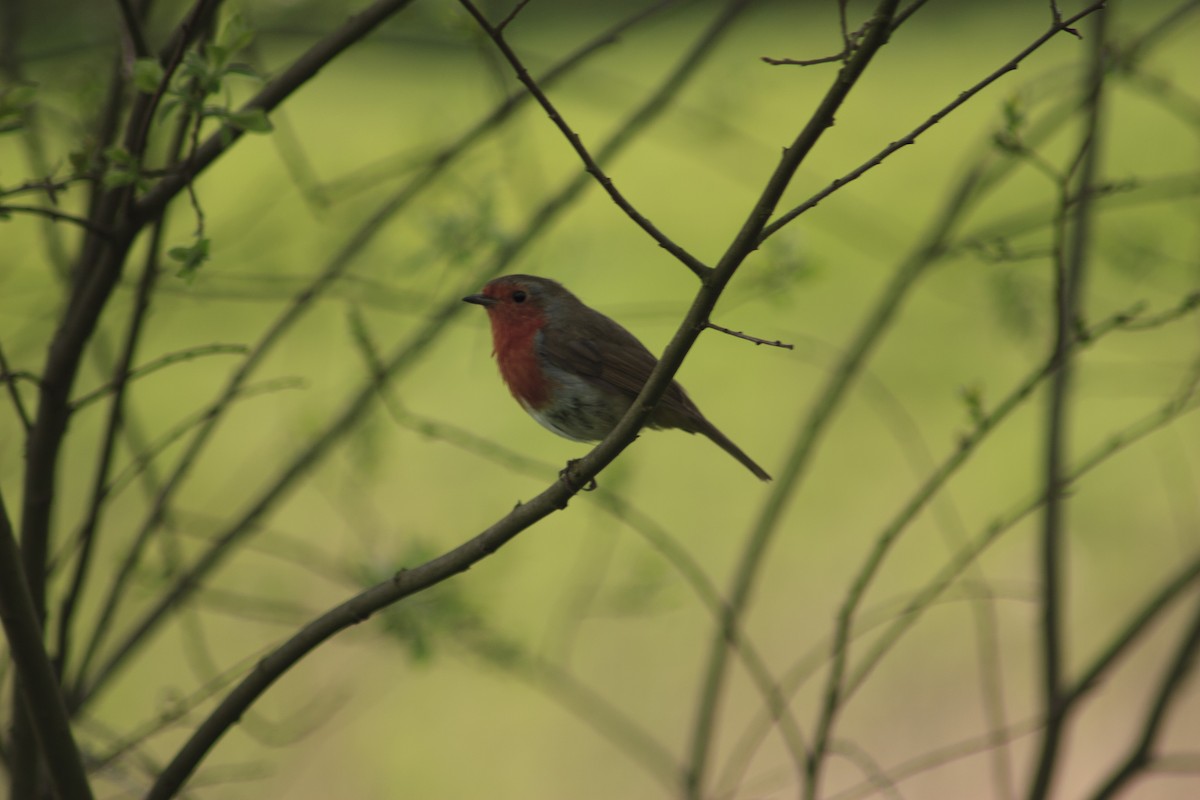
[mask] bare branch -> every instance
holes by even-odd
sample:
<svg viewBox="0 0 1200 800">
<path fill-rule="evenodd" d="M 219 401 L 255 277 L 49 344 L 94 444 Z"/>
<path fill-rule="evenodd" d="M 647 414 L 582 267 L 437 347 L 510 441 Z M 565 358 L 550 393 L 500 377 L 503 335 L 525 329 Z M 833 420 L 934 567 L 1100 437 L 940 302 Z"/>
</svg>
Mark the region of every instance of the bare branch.
<svg viewBox="0 0 1200 800">
<path fill-rule="evenodd" d="M 735 331 L 715 324 L 710 321 L 704 323 L 704 327 L 712 329 L 753 343 L 757 345 L 766 345 L 790 350 L 794 350 L 794 345 L 777 340 L 767 340 L 752 336 L 739 331 Z"/>
<path fill-rule="evenodd" d="M 501 32 L 514 20 L 531 0 L 519 0 L 516 4 L 513 9 L 501 22 L 496 25 L 496 32 Z"/>
<path fill-rule="evenodd" d="M 664 234 L 632 205 L 616 187 L 614 183 L 588 151 L 579 135 L 571 128 L 549 99 L 504 38 L 502 28 L 491 25 L 481 11 L 469 0 L 460 0 L 461 4 L 491 39 L 515 71 L 517 78 L 543 108 L 583 162 L 587 173 L 592 175 L 622 211 L 661 246 L 703 280 L 711 272 L 710 268 Z M 734 6 L 743 6 L 746 0 L 739 0 Z"/>
<path fill-rule="evenodd" d="M 1160 735 L 1175 696 L 1184 688 L 1189 678 L 1193 677 L 1197 655 L 1200 651 L 1200 604 L 1197 604 L 1196 614 L 1190 621 L 1145 716 L 1141 731 L 1126 758 L 1111 774 L 1093 796 L 1097 800 L 1108 800 L 1121 792 L 1123 787 L 1152 765 L 1154 745 Z"/>
<path fill-rule="evenodd" d="M 147 376 L 159 370 L 178 364 L 213 355 L 246 355 L 250 349 L 244 344 L 218 344 L 201 345 L 166 354 L 138 367 L 129 369 L 123 379 L 105 384 L 79 397 L 71 403 L 72 409 L 77 411 L 118 390 L 124 382 Z"/>
<path fill-rule="evenodd" d="M 1017 69 L 1020 63 L 1064 30 L 1064 24 L 1055 24 L 1009 61 L 963 92 L 907 135 L 889 145 L 865 163 L 838 179 L 803 203 L 781 215 L 763 229 L 760 241 L 765 241 L 797 217 L 817 205 L 827 197 L 847 184 L 856 180 L 899 150 L 914 143 L 918 137 L 984 89 L 1008 73 Z M 1072 24 L 1096 12 L 1104 7 L 1106 0 L 1097 0 L 1067 20 L 1065 24 Z"/>
<path fill-rule="evenodd" d="M 16 385 L 16 381 L 19 375 L 11 372 L 1 345 L 0 348 L 0 377 L 5 383 L 18 418 L 27 435 L 33 425 L 19 391 Z"/>
<path fill-rule="evenodd" d="M 44 647 L 41 626 L 22 566 L 23 562 L 3 500 L 0 494 L 0 616 L 10 647 L 9 651 L 17 666 L 16 692 L 24 699 L 23 714 L 33 729 L 52 781 L 61 800 L 91 800 L 92 796 L 80 753 L 73 737 L 65 705 L 55 673 Z"/>
<path fill-rule="evenodd" d="M 21 213 L 34 215 L 55 221 L 69 222 L 95 234 L 103 239 L 112 240 L 112 232 L 88 219 L 52 208 L 37 206 L 6 204 L 0 204 L 0 218 L 11 213 Z"/>
<path fill-rule="evenodd" d="M 1049 795 L 1068 707 L 1064 700 L 1063 649 L 1067 641 L 1062 623 L 1066 566 L 1063 554 L 1066 534 L 1067 434 L 1074 375 L 1073 344 L 1083 307 L 1083 283 L 1091 256 L 1095 187 L 1098 180 L 1100 124 L 1106 64 L 1106 23 L 1109 15 L 1102 8 L 1095 16 L 1091 57 L 1085 88 L 1084 132 L 1075 158 L 1061 185 L 1061 209 L 1055 229 L 1054 287 L 1055 331 L 1051 363 L 1054 370 L 1046 415 L 1044 475 L 1045 501 L 1040 547 L 1041 587 L 1042 708 L 1046 721 L 1029 795 L 1030 800 L 1041 800 Z M 1051 0 L 1056 26 L 1070 32 L 1059 17 L 1057 7 Z M 1078 179 L 1072 192 L 1072 177 L 1078 166 Z"/>
</svg>

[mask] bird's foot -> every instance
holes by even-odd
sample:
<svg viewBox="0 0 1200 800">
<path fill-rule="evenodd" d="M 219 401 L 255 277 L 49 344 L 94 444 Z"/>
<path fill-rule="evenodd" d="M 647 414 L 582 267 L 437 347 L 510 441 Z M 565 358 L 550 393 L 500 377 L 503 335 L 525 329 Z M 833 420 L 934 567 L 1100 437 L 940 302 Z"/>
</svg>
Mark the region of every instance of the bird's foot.
<svg viewBox="0 0 1200 800">
<path fill-rule="evenodd" d="M 580 460 L 576 459 L 568 460 L 566 465 L 559 473 L 559 477 L 570 488 L 574 491 L 582 491 L 587 492 L 594 491 L 598 485 L 595 478 L 591 478 L 586 484 L 581 487 L 577 486 L 569 475 L 570 470 Z"/>
</svg>

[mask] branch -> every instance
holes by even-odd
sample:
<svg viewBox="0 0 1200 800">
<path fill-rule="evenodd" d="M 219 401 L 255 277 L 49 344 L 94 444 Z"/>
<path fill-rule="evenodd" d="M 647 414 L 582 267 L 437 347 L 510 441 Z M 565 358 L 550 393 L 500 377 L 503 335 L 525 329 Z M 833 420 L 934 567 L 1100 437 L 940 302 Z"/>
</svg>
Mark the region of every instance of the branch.
<svg viewBox="0 0 1200 800">
<path fill-rule="evenodd" d="M 17 668 L 17 691 L 23 696 L 25 714 L 32 726 L 50 777 L 61 800 L 91 800 L 92 796 L 79 750 L 73 737 L 65 705 L 55 673 L 44 647 L 41 626 L 22 566 L 22 559 L 3 500 L 0 495 L 0 614 L 9 644 L 9 650 Z"/>
<path fill-rule="evenodd" d="M 11 372 L 2 347 L 0 347 L 0 377 L 4 382 L 10 395 L 13 406 L 25 432 L 27 436 L 32 426 L 30 418 L 16 384 L 18 375 Z"/>
<path fill-rule="evenodd" d="M 1005 532 L 1042 507 L 1046 501 L 1045 495 L 1040 493 L 994 521 L 978 539 L 955 556 L 903 610 L 891 628 L 876 639 L 868 653 L 846 683 L 846 696 L 856 692 L 885 655 L 904 633 L 915 624 L 923 611 L 972 563 Z M 1120 430 L 1106 442 L 1079 461 L 1068 477 L 1068 486 L 1077 484 L 1083 477 L 1118 453 L 1187 414 L 1200 410 L 1200 402 L 1195 401 L 1197 371 L 1191 382 L 1160 408 Z M 1175 578 L 1168 582 L 1162 593 L 1147 604 L 1146 608 L 1102 655 L 1073 692 L 1080 693 L 1092 689 L 1092 682 L 1131 644 L 1137 633 L 1134 628 L 1142 618 L 1156 615 L 1177 591 L 1183 589 L 1179 584 L 1191 580 L 1190 572 L 1200 568 L 1200 560 L 1192 563 Z M 1070 692 L 1063 695 L 1067 703 L 1076 700 Z"/>
<path fill-rule="evenodd" d="M 1093 797 L 1097 800 L 1108 800 L 1118 794 L 1129 782 L 1150 765 L 1153 757 L 1153 748 L 1164 724 L 1172 703 L 1194 671 L 1197 655 L 1200 650 L 1200 604 L 1198 604 L 1195 615 L 1189 624 L 1172 661 L 1146 714 L 1141 732 L 1124 762 L 1117 767 Z"/>
<path fill-rule="evenodd" d="M 118 368 L 118 374 L 122 376 L 91 391 L 74 400 L 71 405 L 73 410 L 80 410 L 110 394 L 120 391 L 127 382 L 137 378 L 143 377 L 170 366 L 210 355 L 245 355 L 250 348 L 240 344 L 217 344 L 191 347 L 161 356 L 136 368 L 124 367 L 125 372 Z M 148 302 L 147 296 L 138 302 Z"/>
<path fill-rule="evenodd" d="M 412 0 L 376 0 L 372 5 L 352 16 L 339 28 L 320 40 L 299 57 L 282 73 L 263 87 L 258 93 L 240 108 L 239 113 L 259 109 L 269 112 L 302 86 L 342 52 L 364 38 L 385 21 L 411 4 Z M 132 215 L 134 220 L 143 221 L 157 217 L 171 200 L 238 140 L 245 133 L 241 129 L 225 126 L 211 135 L 184 164 L 181 173 L 164 178 L 135 203 Z"/>
<path fill-rule="evenodd" d="M 712 329 L 753 343 L 756 345 L 766 345 L 790 350 L 794 350 L 794 345 L 777 340 L 767 340 L 752 336 L 739 331 L 732 330 L 708 321 L 704 323 L 704 327 Z"/>
<path fill-rule="evenodd" d="M 582 161 L 588 174 L 592 175 L 621 210 L 663 248 L 673 255 L 702 280 L 711 272 L 710 268 L 664 234 L 626 199 L 588 151 L 580 137 L 566 122 L 503 37 L 503 27 L 512 19 L 512 15 L 498 27 L 492 25 L 470 0 L 459 0 L 462 5 L 491 39 L 515 71 L 517 78 L 548 114 L 551 120 L 563 134 Z M 735 5 L 745 5 L 749 0 L 739 0 Z M 519 4 L 513 15 L 517 13 L 524 4 Z"/>
<path fill-rule="evenodd" d="M 165 225 L 161 219 L 153 226 L 134 300 L 122 351 L 113 368 L 114 378 L 111 383 L 74 402 L 71 411 L 76 411 L 92 400 L 112 393 L 112 399 L 99 450 L 99 458 L 93 475 L 91 496 L 78 538 L 80 547 L 73 577 L 60 605 L 58 619 L 58 644 L 56 656 L 56 671 L 60 676 L 66 674 L 72 642 L 72 625 L 76 607 L 86 585 L 104 507 L 110 496 L 110 473 L 118 436 L 126 427 L 125 411 L 128 385 L 133 379 L 174 363 L 212 352 L 229 352 L 230 346 L 219 345 L 196 348 L 165 356 L 135 371 L 132 366 L 160 273 L 159 262 Z M 188 127 L 188 113 L 181 113 L 167 151 L 167 163 L 173 165 L 178 162 Z M 245 347 L 233 346 L 234 352 L 244 352 Z M 135 27 L 130 35 L 139 34 Z M 127 26 L 135 23 L 127 19 Z"/>
<path fill-rule="evenodd" d="M 990 85 L 1008 73 L 1017 69 L 1021 62 L 1070 25 L 1103 8 L 1107 0 L 1097 0 L 1061 24 L 1056 23 L 1008 62 L 962 93 L 953 101 L 942 108 L 904 137 L 892 143 L 859 167 L 834 181 L 809 199 L 780 216 L 763 230 L 760 241 L 764 241 L 799 216 L 817 205 L 827 197 L 847 184 L 856 180 L 902 148 L 914 143 L 918 137 Z"/>
<path fill-rule="evenodd" d="M 1072 349 L 1083 302 L 1082 286 L 1090 254 L 1095 188 L 1099 166 L 1100 125 L 1107 58 L 1106 23 L 1109 15 L 1101 9 L 1095 18 L 1090 64 L 1085 86 L 1086 96 L 1083 138 L 1078 148 L 1078 191 L 1072 198 L 1070 172 L 1062 184 L 1061 234 L 1056 232 L 1055 332 L 1052 362 L 1055 368 L 1047 412 L 1046 448 L 1044 466 L 1045 502 L 1040 549 L 1041 585 L 1042 708 L 1046 723 L 1029 795 L 1030 800 L 1043 800 L 1049 793 L 1069 706 L 1063 703 L 1063 651 L 1066 635 L 1062 624 L 1065 568 L 1062 552 L 1065 545 L 1067 435 L 1073 374 Z M 1052 1 L 1055 28 L 1071 31 L 1064 23 Z"/>
<path fill-rule="evenodd" d="M 111 240 L 112 236 L 111 231 L 92 222 L 91 220 L 51 208 L 36 206 L 5 204 L 0 204 L 0 218 L 11 213 L 22 213 L 34 215 L 47 219 L 55 221 L 69 222 L 82 228 L 106 240 Z"/>
<path fill-rule="evenodd" d="M 376 612 L 406 597 L 431 587 L 466 570 L 499 549 L 522 531 L 558 510 L 564 509 L 574 493 L 565 481 L 556 481 L 532 500 L 522 504 L 492 526 L 456 548 L 411 570 L 402 570 L 390 579 L 359 594 L 315 619 L 257 664 L 254 670 L 230 692 L 196 730 L 163 771 L 144 800 L 167 800 L 175 795 L 213 745 L 235 724 L 245 712 L 274 682 L 314 649 L 340 631 L 367 620 Z"/>
</svg>

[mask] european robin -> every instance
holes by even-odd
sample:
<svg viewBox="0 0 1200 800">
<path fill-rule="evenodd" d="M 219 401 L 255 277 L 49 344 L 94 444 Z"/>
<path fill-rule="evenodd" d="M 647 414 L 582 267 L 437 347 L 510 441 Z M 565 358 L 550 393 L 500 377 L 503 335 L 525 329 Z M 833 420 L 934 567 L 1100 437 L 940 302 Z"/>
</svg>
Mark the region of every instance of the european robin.
<svg viewBox="0 0 1200 800">
<path fill-rule="evenodd" d="M 483 306 L 488 313 L 493 339 L 493 350 L 502 378 L 517 401 L 537 422 L 562 437 L 581 442 L 601 441 L 627 412 L 658 360 L 632 333 L 610 318 L 584 304 L 558 282 L 539 277 L 519 274 L 495 278 L 479 292 L 462 300 Z M 769 481 L 771 476 L 707 420 L 677 382 L 672 381 L 646 424 L 652 428 L 676 428 L 704 435 L 739 461 L 761 480 Z"/>
</svg>

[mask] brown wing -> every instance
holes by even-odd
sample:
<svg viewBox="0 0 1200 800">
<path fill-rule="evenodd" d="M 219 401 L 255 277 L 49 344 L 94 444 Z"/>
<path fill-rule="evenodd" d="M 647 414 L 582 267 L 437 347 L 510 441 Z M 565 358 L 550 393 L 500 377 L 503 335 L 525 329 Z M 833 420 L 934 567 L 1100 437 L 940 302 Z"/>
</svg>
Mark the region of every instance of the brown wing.
<svg viewBox="0 0 1200 800">
<path fill-rule="evenodd" d="M 549 363 L 559 368 L 579 375 L 600 387 L 623 394 L 631 400 L 639 393 L 658 360 L 636 337 L 610 318 L 593 311 L 574 318 L 585 318 L 583 324 L 574 324 L 567 332 L 562 329 L 547 331 L 541 342 L 541 352 Z M 677 427 L 695 433 L 703 427 L 703 417 L 679 384 L 673 380 L 659 404 L 651 423 L 656 427 Z"/>
</svg>

